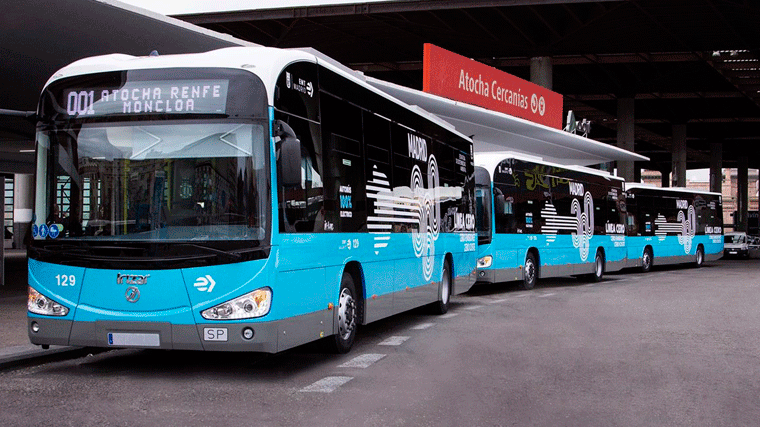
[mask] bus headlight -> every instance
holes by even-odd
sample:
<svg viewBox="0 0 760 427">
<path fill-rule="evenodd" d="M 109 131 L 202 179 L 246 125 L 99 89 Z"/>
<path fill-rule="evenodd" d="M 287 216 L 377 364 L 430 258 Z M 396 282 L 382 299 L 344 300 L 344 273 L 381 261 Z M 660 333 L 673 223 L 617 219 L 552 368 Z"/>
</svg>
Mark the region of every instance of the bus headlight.
<svg viewBox="0 0 760 427">
<path fill-rule="evenodd" d="M 482 257 L 477 260 L 477 268 L 487 268 L 491 266 L 492 264 L 493 257 L 489 255 Z"/>
<path fill-rule="evenodd" d="M 231 320 L 261 317 L 269 313 L 271 307 L 272 291 L 269 287 L 265 287 L 253 291 L 244 295 L 217 305 L 201 312 L 202 317 L 209 320 Z"/>
<path fill-rule="evenodd" d="M 29 311 L 36 314 L 52 316 L 66 316 L 70 309 L 41 294 L 33 288 L 29 286 L 28 291 L 28 302 L 27 307 Z"/>
</svg>

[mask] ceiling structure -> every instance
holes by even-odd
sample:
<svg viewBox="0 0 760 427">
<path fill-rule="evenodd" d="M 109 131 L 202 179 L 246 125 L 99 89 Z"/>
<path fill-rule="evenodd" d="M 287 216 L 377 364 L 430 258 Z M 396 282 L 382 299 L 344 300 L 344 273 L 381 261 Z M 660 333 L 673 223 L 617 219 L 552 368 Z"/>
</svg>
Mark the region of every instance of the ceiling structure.
<svg viewBox="0 0 760 427">
<path fill-rule="evenodd" d="M 751 169 L 760 166 L 760 2 L 746 0 L 626 0 L 593 1 L 585 0 L 447 0 L 437 1 L 425 0 L 294 7 L 176 16 L 176 18 L 258 44 L 277 47 L 312 47 L 348 66 L 376 78 L 421 90 L 423 43 L 431 43 L 529 80 L 530 58 L 548 56 L 553 62 L 553 90 L 564 96 L 564 109 L 593 122 L 591 138 L 611 144 L 616 144 L 617 103 L 620 98 L 635 98 L 635 151 L 653 160 L 643 165 L 646 169 L 670 170 L 673 125 L 687 124 L 687 160 L 689 169 L 709 167 L 711 143 L 723 143 L 723 167 L 735 167 L 738 157 L 747 156 Z"/>
</svg>

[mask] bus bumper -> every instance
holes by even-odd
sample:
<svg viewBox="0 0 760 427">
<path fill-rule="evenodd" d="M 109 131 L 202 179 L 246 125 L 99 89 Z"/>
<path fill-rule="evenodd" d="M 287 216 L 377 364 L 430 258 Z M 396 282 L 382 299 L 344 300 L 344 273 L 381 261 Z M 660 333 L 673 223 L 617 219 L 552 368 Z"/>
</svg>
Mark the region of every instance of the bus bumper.
<svg viewBox="0 0 760 427">
<path fill-rule="evenodd" d="M 28 317 L 28 334 L 32 344 L 41 345 L 58 345 L 82 347 L 123 348 L 144 348 L 185 350 L 232 351 L 261 352 L 273 353 L 283 349 L 278 349 L 278 335 L 282 333 L 285 321 L 238 323 L 224 323 L 189 325 L 182 325 L 160 322 L 107 321 L 85 322 L 38 317 Z"/>
</svg>

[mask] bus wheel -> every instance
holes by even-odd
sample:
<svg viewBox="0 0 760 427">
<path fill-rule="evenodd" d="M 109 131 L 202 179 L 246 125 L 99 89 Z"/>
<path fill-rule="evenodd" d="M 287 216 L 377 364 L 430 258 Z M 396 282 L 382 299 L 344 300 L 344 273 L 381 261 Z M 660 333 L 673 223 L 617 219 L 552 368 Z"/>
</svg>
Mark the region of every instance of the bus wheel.
<svg viewBox="0 0 760 427">
<path fill-rule="evenodd" d="M 357 303 L 355 297 L 356 293 L 352 276 L 348 273 L 344 273 L 341 281 L 341 285 L 337 310 L 338 320 L 338 332 L 333 338 L 333 350 L 338 353 L 346 353 L 351 349 L 356 335 L 357 323 Z"/>
<path fill-rule="evenodd" d="M 696 255 L 696 259 L 695 266 L 698 268 L 702 266 L 704 262 L 704 251 L 702 247 L 701 246 L 697 248 Z"/>
<path fill-rule="evenodd" d="M 523 281 L 521 285 L 522 289 L 529 290 L 534 288 L 536 284 L 537 280 L 537 263 L 534 254 L 530 251 L 526 256 L 525 262 L 523 270 Z"/>
<path fill-rule="evenodd" d="M 450 305 L 450 298 L 452 290 L 451 267 L 448 258 L 444 263 L 441 285 L 439 286 L 438 301 L 433 304 L 433 312 L 436 314 L 446 314 Z"/>
<path fill-rule="evenodd" d="M 602 280 L 604 273 L 604 259 L 602 253 L 599 251 L 597 251 L 595 259 L 594 269 L 594 273 L 589 276 L 593 282 L 598 282 Z"/>
<path fill-rule="evenodd" d="M 642 260 L 641 271 L 646 273 L 650 271 L 652 266 L 653 257 L 652 256 L 651 250 L 649 248 L 645 248 L 642 256 Z"/>
</svg>

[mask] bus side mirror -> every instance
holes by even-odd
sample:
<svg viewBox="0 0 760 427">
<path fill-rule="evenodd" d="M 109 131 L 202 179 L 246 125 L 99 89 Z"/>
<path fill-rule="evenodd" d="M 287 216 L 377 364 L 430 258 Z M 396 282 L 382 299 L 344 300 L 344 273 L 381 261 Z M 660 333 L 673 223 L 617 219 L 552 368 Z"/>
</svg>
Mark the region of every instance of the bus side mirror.
<svg viewBox="0 0 760 427">
<path fill-rule="evenodd" d="M 300 143 L 293 130 L 288 124 L 278 119 L 274 124 L 274 136 L 280 138 L 279 145 L 279 160 L 281 177 L 281 181 L 284 186 L 300 186 L 301 182 L 301 148 Z"/>
</svg>

